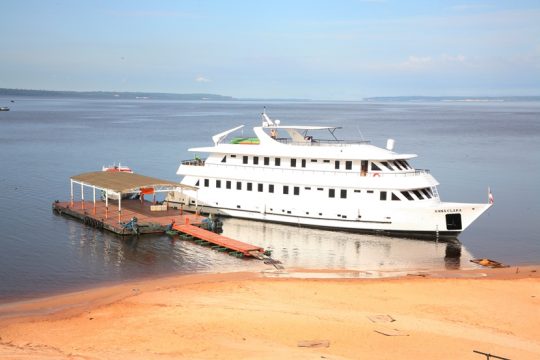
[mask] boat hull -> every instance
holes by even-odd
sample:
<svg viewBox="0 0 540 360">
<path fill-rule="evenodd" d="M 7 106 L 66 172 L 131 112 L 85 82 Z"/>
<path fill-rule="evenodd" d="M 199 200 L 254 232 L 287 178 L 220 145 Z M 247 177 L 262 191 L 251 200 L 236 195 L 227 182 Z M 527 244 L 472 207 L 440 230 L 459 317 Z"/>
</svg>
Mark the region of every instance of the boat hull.
<svg viewBox="0 0 540 360">
<path fill-rule="evenodd" d="M 420 239 L 448 241 L 455 240 L 468 225 L 490 207 L 486 204 L 460 204 L 459 212 L 448 212 L 447 208 L 455 211 L 456 204 L 441 205 L 439 208 L 427 210 L 423 209 L 416 209 L 401 215 L 401 220 L 382 219 L 376 220 L 311 218 L 306 216 L 301 216 L 274 214 L 253 210 L 243 210 L 205 205 L 183 205 L 190 202 L 177 202 L 169 200 L 169 206 L 179 208 L 193 212 L 197 211 L 207 214 L 213 214 L 226 217 L 233 217 L 265 222 L 285 224 L 297 226 L 351 232 Z M 446 214 L 459 214 L 462 223 L 459 229 L 449 230 L 448 227 Z M 428 213 L 432 212 L 436 215 L 422 216 L 421 212 Z M 427 225 L 427 217 L 431 217 L 431 225 Z M 422 223 L 411 221 L 415 218 Z M 400 218 L 399 213 L 392 218 Z"/>
</svg>

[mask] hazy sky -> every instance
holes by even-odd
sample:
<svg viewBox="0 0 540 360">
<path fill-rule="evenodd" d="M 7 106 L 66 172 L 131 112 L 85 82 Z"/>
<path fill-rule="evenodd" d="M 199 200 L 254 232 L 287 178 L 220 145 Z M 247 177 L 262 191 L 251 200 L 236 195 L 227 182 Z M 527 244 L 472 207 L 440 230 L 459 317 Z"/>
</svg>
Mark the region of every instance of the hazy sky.
<svg viewBox="0 0 540 360">
<path fill-rule="evenodd" d="M 417 95 L 540 95 L 540 1 L 411 1 L 399 0 L 267 1 L 201 0 L 153 1 L 54 1 L 0 0 L 0 87 L 35 89 L 68 90 L 141 91 L 186 93 L 203 92 L 242 97 L 337 99 L 352 100 L 370 96 Z"/>
</svg>

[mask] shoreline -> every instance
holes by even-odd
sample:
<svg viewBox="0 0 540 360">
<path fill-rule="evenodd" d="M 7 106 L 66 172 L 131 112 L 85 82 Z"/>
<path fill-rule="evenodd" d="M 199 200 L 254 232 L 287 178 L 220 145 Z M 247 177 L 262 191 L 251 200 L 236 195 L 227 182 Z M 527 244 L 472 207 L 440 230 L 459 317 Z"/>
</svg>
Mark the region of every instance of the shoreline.
<svg viewBox="0 0 540 360">
<path fill-rule="evenodd" d="M 178 275 L 129 282 L 25 301 L 14 302 L 0 305 L 0 359 L 90 359 L 255 358 L 260 359 L 291 358 L 308 359 L 319 358 L 344 359 L 365 358 L 376 359 L 397 358 L 482 359 L 473 350 L 510 358 L 531 359 L 540 357 L 540 312 L 540 265 L 489 269 L 434 271 L 410 271 L 401 276 L 362 277 L 357 270 L 291 269 L 281 272 L 267 268 L 261 271 Z"/>
<path fill-rule="evenodd" d="M 361 281 L 396 280 L 417 277 L 433 279 L 473 279 L 477 278 L 505 280 L 540 277 L 540 265 L 529 264 L 525 265 L 509 265 L 505 267 L 497 268 L 483 267 L 479 265 L 471 268 L 451 269 L 426 269 L 422 268 L 412 269 L 357 270 L 353 269 L 305 268 L 292 268 L 280 270 L 262 263 L 259 270 L 245 270 L 218 272 L 209 272 L 166 274 L 121 281 L 108 282 L 50 293 L 42 293 L 30 298 L 16 298 L 0 303 L 0 325 L 5 319 L 39 315 L 44 316 L 64 310 L 63 304 L 67 307 L 91 306 L 98 304 L 105 304 L 116 301 L 124 296 L 130 296 L 129 289 L 140 291 L 150 291 L 157 286 L 160 288 L 175 287 L 193 283 L 209 283 L 227 281 L 239 278 L 243 280 L 252 279 L 263 279 L 330 280 L 356 280 Z M 76 303 L 80 298 L 80 304 Z"/>
</svg>

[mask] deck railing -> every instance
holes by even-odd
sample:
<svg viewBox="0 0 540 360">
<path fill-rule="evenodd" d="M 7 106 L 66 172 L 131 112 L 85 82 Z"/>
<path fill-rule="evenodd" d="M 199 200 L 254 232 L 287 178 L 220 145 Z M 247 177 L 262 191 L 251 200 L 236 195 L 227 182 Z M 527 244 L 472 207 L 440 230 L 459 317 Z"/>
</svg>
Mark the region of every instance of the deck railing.
<svg viewBox="0 0 540 360">
<path fill-rule="evenodd" d="M 274 173 L 278 171 L 291 174 L 295 173 L 321 175 L 354 176 L 369 177 L 379 177 L 383 178 L 392 177 L 397 177 L 420 176 L 431 172 L 427 169 L 418 169 L 403 171 L 368 171 L 365 175 L 361 175 L 360 171 L 354 170 L 342 170 L 330 169 L 326 170 L 322 169 L 312 169 L 297 167 L 280 167 L 260 165 L 247 165 L 249 164 L 236 165 L 224 163 L 207 163 L 203 160 L 193 159 L 195 160 L 185 160 L 181 162 L 182 165 L 195 166 L 203 166 L 224 169 L 231 169 L 237 171 L 255 171 L 270 172 Z"/>
<path fill-rule="evenodd" d="M 274 139 L 279 143 L 291 145 L 310 146 L 346 146 L 362 144 L 368 144 L 371 142 L 367 140 L 344 140 L 322 139 L 317 139 L 308 137 L 303 141 L 295 141 L 289 138 L 280 138 Z"/>
<path fill-rule="evenodd" d="M 182 166 L 183 165 L 198 166 L 204 166 L 205 164 L 205 160 L 197 159 L 191 159 L 189 160 L 185 160 L 181 161 Z"/>
</svg>

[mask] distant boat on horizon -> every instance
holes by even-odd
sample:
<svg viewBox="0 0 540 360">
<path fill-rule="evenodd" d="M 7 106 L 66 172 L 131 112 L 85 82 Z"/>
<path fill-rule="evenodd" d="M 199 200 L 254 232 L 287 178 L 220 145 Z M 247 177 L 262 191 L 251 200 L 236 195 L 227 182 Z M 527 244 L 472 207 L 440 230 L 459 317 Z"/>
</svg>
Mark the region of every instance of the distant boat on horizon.
<svg viewBox="0 0 540 360">
<path fill-rule="evenodd" d="M 10 111 L 9 107 L 0 107 L 0 111 Z"/>
</svg>

